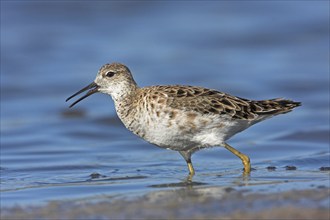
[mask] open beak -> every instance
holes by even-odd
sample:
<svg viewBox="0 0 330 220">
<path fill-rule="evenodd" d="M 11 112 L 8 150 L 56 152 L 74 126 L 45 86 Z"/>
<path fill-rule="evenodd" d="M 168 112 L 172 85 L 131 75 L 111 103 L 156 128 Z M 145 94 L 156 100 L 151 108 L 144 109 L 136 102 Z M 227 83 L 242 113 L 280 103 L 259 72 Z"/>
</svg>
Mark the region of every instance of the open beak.
<svg viewBox="0 0 330 220">
<path fill-rule="evenodd" d="M 71 108 L 72 107 L 79 102 L 84 99 L 93 94 L 98 92 L 99 86 L 94 82 L 92 82 L 92 83 L 85 87 L 68 98 L 67 97 L 66 102 L 72 98 L 85 91 L 89 90 L 86 94 L 74 102 L 69 106 Z"/>
</svg>

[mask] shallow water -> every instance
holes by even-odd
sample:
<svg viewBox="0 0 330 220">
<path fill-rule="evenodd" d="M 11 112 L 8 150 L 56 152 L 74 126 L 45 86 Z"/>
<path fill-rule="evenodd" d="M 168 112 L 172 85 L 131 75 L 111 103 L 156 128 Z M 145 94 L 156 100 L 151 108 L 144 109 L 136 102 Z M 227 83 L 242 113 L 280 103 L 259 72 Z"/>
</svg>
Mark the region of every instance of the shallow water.
<svg viewBox="0 0 330 220">
<path fill-rule="evenodd" d="M 119 61 L 129 66 L 140 86 L 159 84 L 187 84 L 208 87 L 251 99 L 265 99 L 283 96 L 304 103 L 292 112 L 263 122 L 236 136 L 228 142 L 251 157 L 253 171 L 250 177 L 242 177 L 242 164 L 237 158 L 222 148 L 214 148 L 197 152 L 192 159 L 197 172 L 190 187 L 220 186 L 267 192 L 324 187 L 329 187 L 329 62 L 328 2 L 259 2 L 239 3 L 219 2 L 172 3 L 70 2 L 19 2 L 1 1 L 1 208 L 17 205 L 38 205 L 69 199 L 91 200 L 100 196 L 118 197 L 135 195 L 166 189 L 185 188 L 187 171 L 185 162 L 177 152 L 157 148 L 136 137 L 124 128 L 116 116 L 111 98 L 104 95 L 93 95 L 72 109 L 68 109 L 67 97 L 93 80 L 99 67 L 107 62 Z"/>
</svg>

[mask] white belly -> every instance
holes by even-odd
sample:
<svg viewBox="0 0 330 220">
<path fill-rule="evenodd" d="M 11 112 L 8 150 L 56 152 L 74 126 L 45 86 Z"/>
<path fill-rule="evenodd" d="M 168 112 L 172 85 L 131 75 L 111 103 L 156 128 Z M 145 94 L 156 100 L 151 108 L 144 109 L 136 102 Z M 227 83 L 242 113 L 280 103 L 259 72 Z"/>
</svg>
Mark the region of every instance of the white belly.
<svg viewBox="0 0 330 220">
<path fill-rule="evenodd" d="M 246 121 L 232 121 L 227 118 L 220 117 L 219 115 L 211 115 L 207 116 L 203 115 L 196 115 L 196 117 L 187 117 L 187 113 L 176 112 L 176 117 L 172 119 L 166 114 L 160 115 L 157 117 L 153 116 L 141 117 L 139 121 L 140 127 L 143 127 L 143 132 L 136 132 L 132 130 L 134 133 L 151 143 L 163 148 L 167 148 L 178 151 L 184 151 L 195 148 L 203 148 L 213 146 L 218 146 L 223 145 L 223 143 L 233 135 L 249 126 Z"/>
</svg>

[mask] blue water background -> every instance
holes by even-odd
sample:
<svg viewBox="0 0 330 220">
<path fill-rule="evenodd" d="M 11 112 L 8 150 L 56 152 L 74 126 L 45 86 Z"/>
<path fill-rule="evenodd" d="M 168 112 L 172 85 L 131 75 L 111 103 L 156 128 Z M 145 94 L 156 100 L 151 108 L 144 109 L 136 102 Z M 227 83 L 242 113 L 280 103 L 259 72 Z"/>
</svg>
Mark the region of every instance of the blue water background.
<svg viewBox="0 0 330 220">
<path fill-rule="evenodd" d="M 250 156 L 254 170 L 248 182 L 241 180 L 241 161 L 222 148 L 213 148 L 196 153 L 193 157 L 196 174 L 194 181 L 213 186 L 246 186 L 250 189 L 277 190 L 326 186 L 329 181 L 329 173 L 319 169 L 329 166 L 329 1 L 213 1 L 175 2 L 143 1 L 137 2 L 117 1 L 1 1 L 1 208 L 16 205 L 39 205 L 52 200 L 75 199 L 90 199 L 101 195 L 122 196 L 162 189 L 169 183 L 180 183 L 185 179 L 187 172 L 186 164 L 178 153 L 157 148 L 138 138 L 125 129 L 117 118 L 111 98 L 101 94 L 93 95 L 70 110 L 64 99 L 93 81 L 98 70 L 103 64 L 116 61 L 128 65 L 140 86 L 163 84 L 197 85 L 219 90 L 238 96 L 253 99 L 264 99 L 283 97 L 302 102 L 302 106 L 289 113 L 261 123 L 234 137 L 229 143 Z M 101 179 L 92 179 L 91 173 L 102 174 Z M 266 166 L 276 166 L 276 171 L 267 171 Z M 286 170 L 285 166 L 295 166 L 298 170 Z"/>
</svg>

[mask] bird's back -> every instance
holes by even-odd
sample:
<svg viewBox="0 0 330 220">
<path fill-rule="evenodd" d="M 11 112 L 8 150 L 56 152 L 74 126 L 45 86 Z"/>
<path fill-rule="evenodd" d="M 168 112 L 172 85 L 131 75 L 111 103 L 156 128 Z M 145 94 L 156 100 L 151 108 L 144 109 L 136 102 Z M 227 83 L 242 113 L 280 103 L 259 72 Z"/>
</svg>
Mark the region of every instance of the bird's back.
<svg viewBox="0 0 330 220">
<path fill-rule="evenodd" d="M 191 111 L 202 114 L 224 115 L 234 119 L 253 120 L 261 117 L 272 116 L 279 114 L 290 112 L 294 107 L 300 106 L 300 102 L 296 102 L 279 98 L 267 100 L 250 100 L 234 96 L 214 90 L 200 87 L 175 85 L 176 86 L 155 86 L 142 88 L 142 90 L 146 90 L 149 97 L 156 99 L 163 97 L 164 100 L 160 102 L 174 109 L 185 111 Z"/>
</svg>

